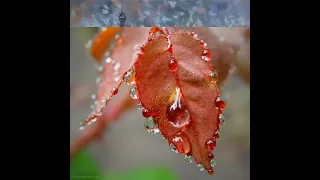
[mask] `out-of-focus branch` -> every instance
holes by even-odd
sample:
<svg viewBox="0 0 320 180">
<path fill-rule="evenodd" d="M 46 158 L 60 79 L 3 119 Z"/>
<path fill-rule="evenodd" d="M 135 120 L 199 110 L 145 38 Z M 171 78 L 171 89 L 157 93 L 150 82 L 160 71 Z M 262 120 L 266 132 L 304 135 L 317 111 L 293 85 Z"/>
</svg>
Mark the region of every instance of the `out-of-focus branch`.
<svg viewBox="0 0 320 180">
<path fill-rule="evenodd" d="M 72 159 L 73 156 L 83 148 L 87 146 L 91 141 L 97 138 L 101 137 L 104 131 L 109 125 L 111 121 L 116 120 L 118 119 L 123 112 L 127 110 L 136 105 L 135 101 L 133 101 L 127 93 L 125 93 L 117 101 L 113 101 L 113 103 L 110 103 L 108 107 L 110 107 L 103 114 L 103 115 L 98 118 L 97 122 L 94 123 L 92 128 L 85 129 L 82 135 L 75 140 L 70 146 L 70 158 Z"/>
</svg>

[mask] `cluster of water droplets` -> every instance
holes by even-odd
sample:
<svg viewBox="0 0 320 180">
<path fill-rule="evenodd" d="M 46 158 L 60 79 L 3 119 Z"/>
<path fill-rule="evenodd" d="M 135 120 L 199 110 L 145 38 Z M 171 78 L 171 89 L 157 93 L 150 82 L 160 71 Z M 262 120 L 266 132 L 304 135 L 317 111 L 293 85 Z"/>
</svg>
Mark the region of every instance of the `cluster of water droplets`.
<svg viewBox="0 0 320 180">
<path fill-rule="evenodd" d="M 95 64 L 95 69 L 98 74 L 98 76 L 96 80 L 96 84 L 99 86 L 102 81 L 101 75 L 103 74 L 105 65 L 107 64 L 111 64 L 113 68 L 113 73 L 114 81 L 117 82 L 120 80 L 119 71 L 121 64 L 117 62 L 110 57 L 112 50 L 115 47 L 116 43 L 121 36 L 122 32 L 123 33 L 123 29 L 117 34 L 116 34 L 114 38 L 109 47 L 102 58 L 104 59 L 101 64 Z M 89 120 L 80 123 L 80 130 L 84 129 L 86 125 L 89 125 L 97 120 L 98 117 L 102 115 L 102 109 L 106 106 L 107 102 L 111 99 L 112 96 L 118 93 L 118 88 L 114 87 L 111 91 L 110 94 L 106 94 L 103 99 L 99 102 L 98 102 L 96 94 L 92 94 L 90 98 L 94 101 L 93 102 L 90 106 L 90 110 L 94 110 L 92 114 L 95 114 L 88 117 Z M 86 43 L 85 48 L 90 49 L 92 45 L 93 40 L 90 40 Z M 107 30 L 107 28 L 102 28 L 99 30 L 103 31 Z"/>
</svg>

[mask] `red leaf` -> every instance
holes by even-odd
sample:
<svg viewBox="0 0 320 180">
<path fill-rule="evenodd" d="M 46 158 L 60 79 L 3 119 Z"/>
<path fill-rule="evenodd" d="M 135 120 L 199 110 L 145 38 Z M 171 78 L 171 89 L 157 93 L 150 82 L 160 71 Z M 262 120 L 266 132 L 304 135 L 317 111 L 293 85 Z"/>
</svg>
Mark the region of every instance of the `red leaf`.
<svg viewBox="0 0 320 180">
<path fill-rule="evenodd" d="M 211 54 L 216 52 L 210 52 L 206 47 L 205 43 L 196 38 L 194 34 L 183 32 L 171 31 L 172 34 L 165 34 L 158 37 L 153 36 L 142 48 L 134 67 L 135 71 L 136 84 L 139 100 L 146 110 L 142 115 L 152 117 L 154 121 L 163 135 L 168 141 L 171 147 L 175 146 L 178 152 L 193 156 L 198 165 L 202 164 L 205 169 L 211 174 L 213 174 L 213 170 L 210 162 L 213 158 L 212 150 L 215 146 L 215 142 L 218 137 L 219 127 L 220 122 L 219 117 L 223 113 L 219 107 L 224 107 L 224 103 L 215 101 L 219 100 L 220 94 L 217 88 L 217 83 L 216 74 L 211 64 Z"/>
<path fill-rule="evenodd" d="M 111 28 L 106 28 L 106 29 L 98 33 L 92 44 L 91 49 L 91 54 L 94 58 L 96 61 L 100 63 L 105 52 L 108 49 L 111 42 L 114 38 L 115 35 L 120 32 L 121 28 L 119 27 L 109 27 Z"/>
<path fill-rule="evenodd" d="M 107 50 L 105 47 L 109 45 L 101 42 L 108 42 L 100 40 L 101 43 L 93 43 L 92 48 L 92 52 L 98 52 L 96 57 L 101 58 L 99 59 L 105 58 L 105 63 L 103 67 L 103 72 L 100 78 L 100 84 L 99 89 L 97 95 L 97 106 L 95 110 L 89 117 L 85 122 L 84 125 L 91 123 L 92 121 L 96 121 L 98 117 L 102 115 L 102 111 L 113 96 L 117 94 L 119 89 L 122 84 L 122 80 L 124 75 L 130 68 L 135 58 L 136 47 L 142 43 L 148 36 L 148 32 L 150 28 L 125 28 L 121 35 L 118 38 L 114 46 L 110 52 L 110 55 L 104 55 Z M 102 36 L 107 36 L 102 39 L 109 39 L 108 41 L 109 43 L 111 38 L 117 34 L 112 33 L 107 33 Z M 100 41 L 96 39 L 101 39 L 101 36 L 97 36 L 94 42 L 98 42 Z M 111 31 L 116 31 L 114 27 Z M 108 31 L 108 27 L 104 32 Z M 106 49 L 103 51 L 102 49 Z"/>
</svg>

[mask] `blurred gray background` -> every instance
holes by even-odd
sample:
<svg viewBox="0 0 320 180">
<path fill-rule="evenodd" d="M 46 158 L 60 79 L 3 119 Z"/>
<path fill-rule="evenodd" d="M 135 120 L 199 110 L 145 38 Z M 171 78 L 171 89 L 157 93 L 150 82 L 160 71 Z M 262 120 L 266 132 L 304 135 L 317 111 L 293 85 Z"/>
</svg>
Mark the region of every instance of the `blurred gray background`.
<svg viewBox="0 0 320 180">
<path fill-rule="evenodd" d="M 211 179 L 220 180 L 248 180 L 250 177 L 250 139 L 249 135 L 250 131 L 250 89 L 236 74 L 232 74 L 226 82 L 221 92 L 227 99 L 227 107 L 224 111 L 226 118 L 226 123 L 222 128 L 215 152 L 215 156 L 217 160 L 217 165 L 213 176 L 208 175 L 206 171 L 199 172 L 194 163 L 190 164 L 186 163 L 183 156 L 172 152 L 166 143 L 159 134 L 151 134 L 144 130 L 144 119 L 138 109 L 132 109 L 123 114 L 119 121 L 115 123 L 105 132 L 103 142 L 94 142 L 88 147 L 89 151 L 98 162 L 102 171 L 107 172 L 111 171 L 130 170 L 130 168 L 135 166 L 157 164 L 168 166 L 174 170 L 180 180 L 193 180 L 198 179 L 207 180 Z M 86 42 L 94 36 L 95 28 L 78 28 L 72 27 L 70 30 L 70 82 L 77 87 L 95 87 L 95 81 L 97 74 L 94 68 L 94 62 L 87 53 L 85 47 Z M 85 119 L 91 111 L 89 107 L 91 103 L 88 99 L 82 106 L 70 107 L 70 139 L 71 141 L 82 132 L 79 129 L 79 123 Z M 80 90 L 84 96 L 88 97 L 95 92 L 94 88 L 86 88 L 89 90 Z"/>
</svg>

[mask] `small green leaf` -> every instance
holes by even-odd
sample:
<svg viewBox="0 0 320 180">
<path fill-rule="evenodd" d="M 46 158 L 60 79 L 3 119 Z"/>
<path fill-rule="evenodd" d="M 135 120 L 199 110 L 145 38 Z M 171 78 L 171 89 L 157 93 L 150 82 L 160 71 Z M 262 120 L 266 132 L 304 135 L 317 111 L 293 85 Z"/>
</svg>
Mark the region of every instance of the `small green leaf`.
<svg viewBox="0 0 320 180">
<path fill-rule="evenodd" d="M 99 172 L 97 163 L 94 160 L 86 151 L 81 151 L 83 152 L 80 152 L 74 157 L 70 163 L 70 179 L 75 179 L 73 180 L 79 179 L 83 180 L 101 179 L 100 172 Z"/>
</svg>

